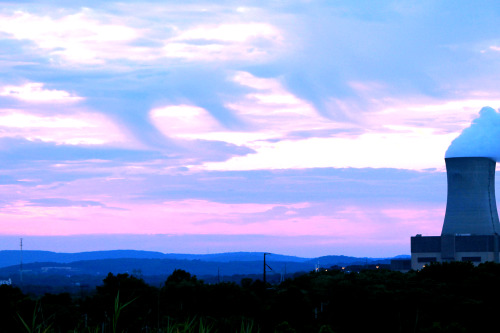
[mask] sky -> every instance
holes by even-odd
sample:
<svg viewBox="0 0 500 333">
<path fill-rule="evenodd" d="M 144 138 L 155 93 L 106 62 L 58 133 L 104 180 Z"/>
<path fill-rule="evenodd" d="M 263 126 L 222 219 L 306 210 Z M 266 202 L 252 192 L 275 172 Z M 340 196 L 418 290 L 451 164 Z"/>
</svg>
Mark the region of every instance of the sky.
<svg viewBox="0 0 500 333">
<path fill-rule="evenodd" d="M 495 1 L 370 1 L 127 1 L 1 1 L 0 12 L 0 249 L 17 249 L 22 236 L 24 249 L 69 252 L 118 249 L 152 250 L 168 253 L 211 253 L 245 251 L 262 251 L 308 257 L 335 255 L 382 257 L 410 253 L 410 237 L 417 234 L 440 235 L 446 203 L 445 154 L 452 141 L 478 117 L 483 106 L 495 114 L 500 106 L 500 5 Z"/>
</svg>

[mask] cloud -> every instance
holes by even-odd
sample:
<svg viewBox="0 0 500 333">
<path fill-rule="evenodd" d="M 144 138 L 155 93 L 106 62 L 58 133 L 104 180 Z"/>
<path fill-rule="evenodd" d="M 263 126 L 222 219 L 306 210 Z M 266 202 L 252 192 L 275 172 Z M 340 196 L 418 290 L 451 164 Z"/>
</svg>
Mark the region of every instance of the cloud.
<svg viewBox="0 0 500 333">
<path fill-rule="evenodd" d="M 78 96 L 73 95 L 63 90 L 48 89 L 44 89 L 44 84 L 32 82 L 33 83 L 27 83 L 21 86 L 6 86 L 0 87 L 0 96 L 9 97 L 29 102 L 56 103 L 71 103 L 83 100 L 83 98 Z"/>
<path fill-rule="evenodd" d="M 64 13 L 57 15 L 41 15 L 25 11 L 21 11 L 0 15 L 0 32 L 8 38 L 20 41 L 30 41 L 37 51 L 48 55 L 53 63 L 80 65 L 103 65 L 111 61 L 125 61 L 135 63 L 161 62 L 162 59 L 177 59 L 191 61 L 262 61 L 282 53 L 284 46 L 282 33 L 274 26 L 265 22 L 234 22 L 213 23 L 219 20 L 202 24 L 191 22 L 188 26 L 177 17 L 168 15 L 164 18 L 156 17 L 152 20 L 171 20 L 165 24 L 152 24 L 144 18 L 129 20 L 119 16 L 83 7 L 79 12 L 68 14 Z M 186 9 L 174 8 L 173 10 L 185 14 Z M 163 6 L 160 11 L 164 11 L 169 6 Z"/>
<path fill-rule="evenodd" d="M 217 123 L 209 111 L 191 106 L 179 105 L 168 106 L 161 109 L 154 109 L 149 113 L 155 124 L 160 128 L 165 135 L 173 134 L 185 138 L 228 142 L 237 145 L 246 145 L 253 149 L 262 142 L 274 139 L 280 140 L 286 138 L 290 132 L 305 131 L 337 130 L 343 128 L 341 124 L 322 117 L 308 102 L 298 98 L 286 90 L 278 79 L 270 78 L 259 78 L 247 72 L 238 72 L 231 77 L 232 81 L 252 91 L 243 95 L 238 95 L 223 104 L 239 122 L 232 130 Z M 163 110 L 160 115 L 158 110 Z"/>
<path fill-rule="evenodd" d="M 0 210 L 0 225 L 5 234 L 39 235 L 44 232 L 58 235 L 135 233 L 168 233 L 174 235 L 224 234 L 228 236 L 253 234 L 272 237 L 321 236 L 330 235 L 332 243 L 339 246 L 353 239 L 363 239 L 366 245 L 375 242 L 392 242 L 425 229 L 431 231 L 433 224 L 442 224 L 438 213 L 429 214 L 425 219 L 405 217 L 403 211 L 429 210 L 439 193 L 439 182 L 442 186 L 442 202 L 437 205 L 444 207 L 445 193 L 445 174 L 438 172 L 416 172 L 400 170 L 366 169 L 322 169 L 236 172 L 190 172 L 186 170 L 161 174 L 166 164 L 158 164 L 149 171 L 139 170 L 135 173 L 128 173 L 124 168 L 102 161 L 74 163 L 66 162 L 67 166 L 55 167 L 56 161 L 47 167 L 37 164 L 34 171 L 37 176 L 44 177 L 42 170 L 59 169 L 57 176 L 77 177 L 80 171 L 94 172 L 93 177 L 60 180 L 47 184 L 36 182 L 22 185 L 14 184 L 2 186 L 2 206 Z M 130 167 L 140 167 L 142 163 L 129 163 Z M 24 177 L 22 168 L 14 174 Z M 104 164 L 105 173 L 97 174 L 103 170 L 99 164 Z M 390 209 L 399 209 L 399 213 L 391 213 Z M 115 207 L 123 210 L 112 210 L 105 207 Z M 398 233 L 389 232 L 398 226 Z M 76 155 L 71 151 L 66 151 L 69 156 Z M 116 152 L 116 156 L 128 154 Z M 98 158 L 108 155 L 104 152 Z"/>
<path fill-rule="evenodd" d="M 418 206 L 396 207 L 362 207 L 350 205 L 321 210 L 321 214 L 301 215 L 299 207 L 289 207 L 300 213 L 275 219 L 264 213 L 272 210 L 275 205 L 235 204 L 223 204 L 207 201 L 167 201 L 160 205 L 133 204 L 125 206 L 121 205 L 122 210 L 108 209 L 94 205 L 82 205 L 74 204 L 63 207 L 33 206 L 29 203 L 17 202 L 13 205 L 0 208 L 0 227 L 4 230 L 3 235 L 20 235 L 24 238 L 31 239 L 42 236 L 68 236 L 72 239 L 85 238 L 89 240 L 93 238 L 103 239 L 110 235 L 116 240 L 133 239 L 145 239 L 155 235 L 165 240 L 166 235 L 174 239 L 206 239 L 205 248 L 213 240 L 215 246 L 225 239 L 242 240 L 231 245 L 230 250 L 246 250 L 247 243 L 250 239 L 261 238 L 260 248 L 267 248 L 271 246 L 261 239 L 287 243 L 290 249 L 284 252 L 295 251 L 300 248 L 312 246 L 309 251 L 320 251 L 326 247 L 332 251 L 335 247 L 339 254 L 348 254 L 349 250 L 359 253 L 381 253 L 379 251 L 400 251 L 407 254 L 409 250 L 408 237 L 426 230 L 430 235 L 438 232 L 442 224 L 443 207 L 428 206 L 424 209 Z M 178 248 L 172 249 L 170 241 L 164 241 L 157 250 L 165 252 L 180 252 Z M 299 242 L 298 248 L 285 240 L 293 239 Z M 127 247 L 136 242 L 123 242 Z M 315 247 L 308 242 L 316 240 Z M 242 219 L 246 219 L 245 223 L 237 223 Z M 197 246 L 192 251 L 200 251 Z M 423 210 L 427 213 L 417 213 Z"/>
<path fill-rule="evenodd" d="M 243 86 L 248 87 L 256 91 L 246 94 L 237 102 L 230 102 L 226 104 L 227 107 L 236 111 L 240 117 L 250 122 L 260 122 L 260 128 L 266 126 L 274 130 L 277 126 L 276 122 L 281 122 L 281 126 L 286 125 L 285 130 L 292 128 L 298 129 L 297 126 L 307 127 L 320 126 L 321 120 L 327 120 L 322 118 L 310 103 L 297 97 L 288 91 L 278 79 L 270 78 L 259 78 L 247 72 L 237 72 L 231 80 Z"/>
<path fill-rule="evenodd" d="M 123 133 L 122 129 L 107 116 L 94 112 L 76 113 L 69 115 L 56 115 L 44 116 L 32 113 L 28 111 L 12 109 L 0 109 L 0 137 L 21 137 L 32 141 L 39 140 L 46 142 L 54 142 L 59 144 L 80 145 L 117 145 L 132 141 Z"/>
<path fill-rule="evenodd" d="M 43 1 L 5 4 L 0 13 L 0 67 L 4 68 L 0 91 L 0 188 L 0 201 L 19 214 L 0 219 L 2 230 L 64 233 L 93 232 L 87 221 L 102 221 L 101 232 L 142 232 L 144 224 L 150 232 L 217 232 L 239 233 L 258 232 L 268 226 L 275 234 L 285 229 L 295 236 L 312 224 L 311 232 L 330 236 L 314 236 L 318 247 L 335 245 L 341 250 L 353 244 L 404 244 L 408 250 L 407 232 L 418 233 L 418 221 L 443 223 L 437 211 L 445 206 L 446 184 L 443 155 L 452 139 L 470 124 L 480 106 L 500 107 L 498 88 L 498 33 L 495 6 L 452 6 L 424 3 L 412 8 L 386 2 L 378 6 L 331 2 L 249 2 L 244 9 L 233 1 L 165 3 L 89 2 L 85 4 Z M 165 215 L 163 206 L 185 205 L 183 215 Z M 129 210 L 120 213 L 84 203 L 96 202 Z M 229 204 L 255 204 L 253 213 Z M 41 198 L 61 198 L 69 202 L 32 202 Z M 218 218 L 217 209 L 233 216 L 233 220 Z M 191 211 L 194 217 L 183 226 L 181 218 Z M 307 201 L 310 207 L 286 207 Z M 355 235 L 356 228 L 366 230 L 362 238 Z M 418 169 L 414 171 L 376 168 L 384 167 Z"/>
<path fill-rule="evenodd" d="M 30 235 L 58 234 L 58 235 L 126 233 L 157 234 L 199 234 L 201 229 L 206 234 L 215 234 L 236 235 L 241 234 L 294 236 L 305 235 L 328 235 L 340 238 L 349 238 L 354 236 L 372 238 L 390 234 L 390 230 L 394 230 L 394 223 L 381 221 L 388 218 L 396 219 L 398 226 L 410 219 L 394 214 L 390 214 L 392 207 L 360 207 L 352 205 L 342 205 L 307 213 L 311 205 L 307 203 L 297 203 L 285 206 L 273 204 L 228 204 L 202 200 L 167 201 L 160 204 L 132 203 L 115 205 L 108 199 L 106 204 L 120 209 L 106 209 L 104 205 L 98 204 L 93 200 L 69 200 L 50 199 L 38 201 L 16 201 L 0 208 L 0 225 L 7 234 L 23 232 Z M 297 213 L 274 218 L 276 207 L 280 207 Z M 437 224 L 435 220 L 443 209 L 427 215 L 425 223 Z M 31 228 L 35 223 L 44 225 L 47 233 L 38 228 Z M 400 232 L 411 233 L 415 230 L 406 229 Z M 412 228 L 416 227 L 416 223 L 411 223 Z M 140 222 L 145 220 L 149 222 L 145 224 Z M 399 208 L 401 212 L 407 208 Z M 304 209 L 307 214 L 301 214 Z"/>
<path fill-rule="evenodd" d="M 475 112 L 475 107 L 486 101 L 500 105 L 500 101 L 495 95 L 489 96 L 474 92 L 469 99 L 462 99 L 443 101 L 427 97 L 415 96 L 409 100 L 383 97 L 383 85 L 371 82 L 355 82 L 351 85 L 364 96 L 374 94 L 365 109 L 358 110 L 355 103 L 345 103 L 348 109 L 351 105 L 361 120 L 356 124 L 350 119 L 333 119 L 321 116 L 311 104 L 298 98 L 285 89 L 277 79 L 262 79 L 247 73 L 239 72 L 234 79 L 237 83 L 256 89 L 259 93 L 250 93 L 238 102 L 234 104 L 227 103 L 228 108 L 236 109 L 236 114 L 248 124 L 251 130 L 247 132 L 236 132 L 200 134 L 204 138 L 218 139 L 247 145 L 256 151 L 254 155 L 236 156 L 229 160 L 221 163 L 206 163 L 205 168 L 212 170 L 235 170 L 334 167 L 390 167 L 422 170 L 428 168 L 443 168 L 442 157 L 449 143 L 466 124 Z"/>
<path fill-rule="evenodd" d="M 182 40 L 180 41 L 191 40 L 193 41 L 200 40 L 231 42 L 244 42 L 249 40 L 261 38 L 266 39 L 277 40 L 281 39 L 280 34 L 274 26 L 264 23 L 255 23 L 246 23 L 224 24 L 216 26 L 203 26 L 184 31 L 171 40 Z"/>
<path fill-rule="evenodd" d="M 149 115 L 154 125 L 167 136 L 179 138 L 196 136 L 199 134 L 221 130 L 223 127 L 213 118 L 209 112 L 202 108 L 189 105 L 172 105 L 151 110 Z"/>
<path fill-rule="evenodd" d="M 253 153 L 248 148 L 235 146 L 224 142 L 195 141 L 183 142 L 173 145 L 168 149 L 149 149 L 122 146 L 68 145 L 53 142 L 35 141 L 19 138 L 5 137 L 0 139 L 0 158 L 2 165 L 0 176 L 0 183 L 11 184 L 17 184 L 23 187 L 35 187 L 44 184 L 58 184 L 57 186 L 75 181 L 82 180 L 72 191 L 63 193 L 62 198 L 74 191 L 78 194 L 90 185 L 98 191 L 99 185 L 112 192 L 108 179 L 113 179 L 113 184 L 119 184 L 118 179 L 126 181 L 120 185 L 115 194 L 122 193 L 128 193 L 123 189 L 134 187 L 133 195 L 142 197 L 149 187 L 155 187 L 164 182 L 172 183 L 172 179 L 160 179 L 160 175 L 185 173 L 189 170 L 183 166 L 189 164 L 197 164 L 207 161 L 223 161 L 235 155 Z M 155 179 L 151 184 L 147 179 Z M 136 176 L 140 180 L 133 180 Z M 50 194 L 47 192 L 39 196 Z M 57 197 L 57 192 L 52 195 Z M 187 184 L 182 187 L 186 188 Z"/>
<path fill-rule="evenodd" d="M 102 64 L 108 60 L 126 58 L 138 60 L 148 58 L 149 50 L 143 47 L 129 45 L 129 43 L 141 37 L 142 32 L 138 30 L 119 23 L 104 23 L 96 19 L 94 13 L 91 9 L 82 9 L 79 13 L 67 15 L 61 15 L 57 18 L 52 16 L 32 14 L 28 12 L 18 11 L 10 15 L 0 15 L 0 29 L 8 38 L 31 41 L 39 50 L 46 52 L 52 57 L 57 58 L 69 63 L 82 64 Z M 109 21 L 114 21 L 113 17 L 109 16 Z"/>
<path fill-rule="evenodd" d="M 39 199 L 31 199 L 27 205 L 37 206 L 54 207 L 83 207 L 98 206 L 103 207 L 104 205 L 100 202 L 88 200 L 84 200 L 76 201 L 63 198 L 43 198 Z"/>
<path fill-rule="evenodd" d="M 284 140 L 274 143 L 261 144 L 254 154 L 242 157 L 236 157 L 221 163 L 205 163 L 204 167 L 209 170 L 241 170 L 264 169 L 306 168 L 323 167 L 353 167 L 357 168 L 374 167 L 379 168 L 390 167 L 408 169 L 442 168 L 442 159 L 443 151 L 455 134 L 436 135 L 431 131 L 409 131 L 405 133 L 366 133 L 354 138 L 310 138 L 296 141 Z"/>
<path fill-rule="evenodd" d="M 228 99 L 224 104 L 241 123 L 231 129 L 217 121 L 208 110 L 190 105 L 172 105 L 150 111 L 150 118 L 164 135 L 194 140 L 220 141 L 250 148 L 255 153 L 236 155 L 226 161 L 207 162 L 201 167 L 210 170 L 236 170 L 335 167 L 389 167 L 414 169 L 443 168 L 442 157 L 449 143 L 472 115 L 475 106 L 487 99 L 470 99 L 442 101 L 426 97 L 414 97 L 410 100 L 390 99 L 381 97 L 373 98 L 366 108 L 357 113 L 362 119 L 358 124 L 349 120 L 333 119 L 323 116 L 309 102 L 299 98 L 286 89 L 279 78 L 261 78 L 240 70 L 231 77 L 232 81 L 247 88 L 246 92 Z M 383 94 L 383 86 L 376 83 L 352 82 L 352 86 L 362 94 Z M 493 95 L 487 101 L 496 101 Z"/>
<path fill-rule="evenodd" d="M 479 91 L 470 91 L 470 98 L 465 98 L 451 99 L 443 101 L 427 97 L 420 97 L 416 96 L 409 100 L 399 100 L 393 99 L 386 102 L 385 106 L 380 107 L 372 114 L 371 121 L 372 126 L 374 125 L 397 126 L 417 128 L 430 128 L 442 133 L 457 133 L 467 126 L 476 115 L 478 109 L 487 104 L 500 106 L 500 99 L 498 95 Z"/>
<path fill-rule="evenodd" d="M 446 172 L 428 171 L 414 171 L 393 169 L 315 168 L 308 169 L 257 170 L 249 171 L 179 171 L 171 170 L 160 175 L 157 173 L 141 180 L 121 181 L 116 181 L 116 190 L 119 191 L 120 186 L 134 188 L 137 200 L 182 200 L 193 198 L 228 203 L 273 203 L 288 204 L 307 201 L 316 202 L 342 203 L 355 202 L 357 206 L 369 203 L 382 205 L 386 200 L 399 206 L 414 202 L 425 203 L 438 202 L 444 206 L 446 198 Z"/>
<path fill-rule="evenodd" d="M 459 136 L 455 139 L 454 139 L 446 152 L 446 157 L 486 157 L 494 159 L 496 161 L 500 161 L 500 113 L 489 107 L 483 107 L 480 111 L 478 116 L 473 120 L 469 127 L 465 128 Z"/>
<path fill-rule="evenodd" d="M 29 161 L 33 162 L 45 161 L 51 163 L 69 163 L 89 161 L 95 161 L 115 163 L 117 164 L 129 162 L 144 162 L 164 158 L 165 156 L 162 152 L 121 147 L 113 147 L 85 145 L 64 145 L 53 142 L 47 142 L 39 140 L 28 140 L 23 138 L 3 137 L 0 140 L 0 157 L 3 161 L 3 169 L 10 167 L 14 167 L 19 170 L 20 165 L 27 165 Z"/>
<path fill-rule="evenodd" d="M 255 22 L 247 23 L 226 23 L 215 25 L 204 25 L 187 29 L 179 32 L 176 36 L 167 40 L 163 49 L 164 56 L 171 58 L 180 58 L 188 60 L 207 61 L 249 61 L 268 60 L 277 53 L 282 52 L 283 44 L 283 36 L 277 28 L 267 23 Z"/>
</svg>

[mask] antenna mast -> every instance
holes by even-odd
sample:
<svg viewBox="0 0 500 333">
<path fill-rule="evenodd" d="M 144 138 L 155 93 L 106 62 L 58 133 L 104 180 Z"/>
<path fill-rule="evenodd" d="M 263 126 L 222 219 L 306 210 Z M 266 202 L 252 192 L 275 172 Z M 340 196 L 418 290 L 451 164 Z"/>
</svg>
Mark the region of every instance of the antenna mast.
<svg viewBox="0 0 500 333">
<path fill-rule="evenodd" d="M 284 265 L 284 271 L 282 270 L 281 272 L 280 283 L 284 282 L 286 277 L 287 272 L 286 269 L 286 262 Z"/>
<path fill-rule="evenodd" d="M 20 279 L 21 285 L 23 282 L 23 275 L 22 277 L 23 269 L 23 254 L 22 250 L 23 248 L 23 240 L 24 239 L 20 238 Z"/>
</svg>

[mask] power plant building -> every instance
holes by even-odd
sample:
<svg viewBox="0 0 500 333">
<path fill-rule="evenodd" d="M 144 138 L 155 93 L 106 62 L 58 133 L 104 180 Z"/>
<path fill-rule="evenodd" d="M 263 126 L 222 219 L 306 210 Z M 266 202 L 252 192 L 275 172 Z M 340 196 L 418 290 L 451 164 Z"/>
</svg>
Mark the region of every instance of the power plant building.
<svg viewBox="0 0 500 333">
<path fill-rule="evenodd" d="M 470 261 L 476 265 L 488 261 L 499 262 L 499 239 L 500 227 L 495 196 L 495 172 L 496 162 L 490 158 L 480 157 L 458 157 L 454 158 L 445 158 L 448 184 L 446 211 L 441 236 L 426 236 L 418 235 L 411 238 L 411 269 L 420 269 L 431 262 Z"/>
</svg>

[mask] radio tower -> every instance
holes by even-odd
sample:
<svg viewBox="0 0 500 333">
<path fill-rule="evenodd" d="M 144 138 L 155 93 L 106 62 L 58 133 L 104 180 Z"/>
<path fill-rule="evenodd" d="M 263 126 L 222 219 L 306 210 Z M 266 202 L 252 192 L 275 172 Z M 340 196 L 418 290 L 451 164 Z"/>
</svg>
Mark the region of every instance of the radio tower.
<svg viewBox="0 0 500 333">
<path fill-rule="evenodd" d="M 24 239 L 20 238 L 20 281 L 22 286 L 23 280 L 23 275 L 22 277 L 23 267 L 23 254 L 22 250 L 23 246 L 23 240 Z"/>
</svg>

